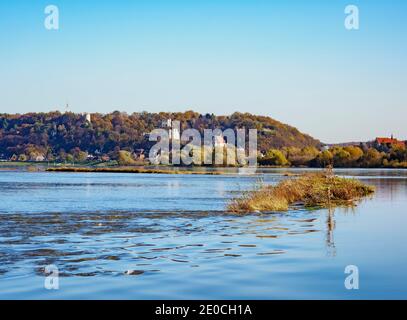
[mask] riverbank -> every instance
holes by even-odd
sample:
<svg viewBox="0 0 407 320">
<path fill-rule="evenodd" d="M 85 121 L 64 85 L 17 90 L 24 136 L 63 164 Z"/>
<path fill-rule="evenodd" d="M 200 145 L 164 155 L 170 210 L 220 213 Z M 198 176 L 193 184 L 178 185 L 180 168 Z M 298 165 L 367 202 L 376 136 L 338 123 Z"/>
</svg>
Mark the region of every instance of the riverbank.
<svg viewBox="0 0 407 320">
<path fill-rule="evenodd" d="M 170 170 L 156 169 L 144 168 L 122 167 L 97 168 L 87 167 L 53 167 L 51 168 L 47 168 L 46 171 L 51 172 L 71 172 L 82 173 L 86 172 L 99 173 L 131 173 L 154 174 L 180 174 L 203 175 L 221 175 L 223 172 L 205 171 L 198 171 L 176 170 Z"/>
<path fill-rule="evenodd" d="M 50 162 L 44 161 L 40 162 L 28 161 L 0 161 L 0 169 L 6 167 L 6 168 L 17 167 L 22 167 L 20 168 L 28 167 L 51 168 L 69 167 L 92 168 L 116 168 L 120 167 L 117 161 L 113 161 L 103 162 L 96 161 L 73 163 Z M 347 167 L 339 166 L 334 167 L 335 169 L 350 170 L 364 169 L 368 170 L 375 169 L 398 169 L 407 170 L 407 163 L 405 166 L 401 164 L 397 166 L 371 166 L 367 167 L 361 166 L 351 166 Z M 286 165 L 279 166 L 275 165 L 258 165 L 257 168 L 260 169 L 311 169 L 320 170 L 324 167 L 311 166 L 297 165 L 299 166 L 290 165 L 292 166 Z M 193 166 L 192 168 L 222 168 L 222 167 L 212 166 Z M 146 163 L 138 164 L 138 166 L 150 166 L 149 162 L 144 162 Z M 229 167 L 223 167 L 227 169 L 236 168 L 240 168 L 237 166 L 235 167 L 231 166 Z M 176 168 L 178 167 L 169 165 L 168 168 Z"/>
</svg>

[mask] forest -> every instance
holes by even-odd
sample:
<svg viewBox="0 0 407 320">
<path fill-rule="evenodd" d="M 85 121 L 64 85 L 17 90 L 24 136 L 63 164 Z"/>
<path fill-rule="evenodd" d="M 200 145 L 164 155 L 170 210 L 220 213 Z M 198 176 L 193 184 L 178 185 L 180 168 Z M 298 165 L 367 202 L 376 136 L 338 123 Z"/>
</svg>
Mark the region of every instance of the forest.
<svg viewBox="0 0 407 320">
<path fill-rule="evenodd" d="M 87 158 L 92 157 L 116 159 L 119 155 L 120 150 L 132 153 L 142 150 L 148 150 L 155 143 L 149 141 L 147 133 L 162 126 L 163 121 L 170 119 L 180 121 L 182 130 L 193 127 L 203 133 L 203 129 L 213 129 L 218 128 L 222 130 L 242 128 L 258 130 L 258 146 L 260 151 L 266 151 L 272 148 L 293 147 L 302 148 L 308 146 L 320 147 L 321 143 L 317 140 L 300 132 L 295 128 L 284 124 L 269 117 L 257 116 L 246 113 L 235 113 L 229 116 L 216 116 L 212 114 L 203 115 L 192 111 L 188 111 L 181 113 L 152 113 L 144 112 L 128 114 L 123 112 L 116 111 L 109 114 L 91 114 L 89 122 L 84 114 L 52 112 L 46 113 L 10 114 L 0 114 L 0 157 L 4 159 L 18 159 L 22 161 L 41 159 L 52 161 L 64 161 L 69 160 L 83 161 Z"/>
</svg>

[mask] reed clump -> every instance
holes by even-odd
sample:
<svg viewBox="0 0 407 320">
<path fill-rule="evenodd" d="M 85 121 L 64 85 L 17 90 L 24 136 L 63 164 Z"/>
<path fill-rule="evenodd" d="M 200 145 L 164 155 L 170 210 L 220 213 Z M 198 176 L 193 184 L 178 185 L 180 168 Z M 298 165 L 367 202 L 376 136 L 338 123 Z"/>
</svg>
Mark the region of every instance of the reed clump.
<svg viewBox="0 0 407 320">
<path fill-rule="evenodd" d="M 342 205 L 352 205 L 358 200 L 364 197 L 372 194 L 375 190 L 373 186 L 366 185 L 359 180 L 339 177 L 327 172 L 322 173 L 314 173 L 304 174 L 295 178 L 284 180 L 274 186 L 268 185 L 264 185 L 252 191 L 246 192 L 240 197 L 232 200 L 228 206 L 229 211 L 237 213 L 260 212 L 287 211 L 291 205 L 302 205 L 308 207 L 328 207 Z"/>
</svg>

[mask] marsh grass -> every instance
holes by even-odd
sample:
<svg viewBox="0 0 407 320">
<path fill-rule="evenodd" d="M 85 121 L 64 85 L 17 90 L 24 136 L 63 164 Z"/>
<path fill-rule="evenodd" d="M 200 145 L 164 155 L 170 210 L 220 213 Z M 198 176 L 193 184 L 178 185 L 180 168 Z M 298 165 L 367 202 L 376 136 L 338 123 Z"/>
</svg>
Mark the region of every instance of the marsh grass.
<svg viewBox="0 0 407 320">
<path fill-rule="evenodd" d="M 265 185 L 258 187 L 251 191 L 246 192 L 240 197 L 232 200 L 228 206 L 228 210 L 235 213 L 260 212 L 287 211 L 291 205 L 302 205 L 306 207 L 315 207 L 319 208 L 323 207 L 327 208 L 342 205 L 352 205 L 358 200 L 375 192 L 374 187 L 363 184 L 360 180 L 339 177 L 334 175 L 329 171 L 322 173 L 312 173 L 304 174 L 298 177 L 281 181 L 275 186 Z"/>
</svg>

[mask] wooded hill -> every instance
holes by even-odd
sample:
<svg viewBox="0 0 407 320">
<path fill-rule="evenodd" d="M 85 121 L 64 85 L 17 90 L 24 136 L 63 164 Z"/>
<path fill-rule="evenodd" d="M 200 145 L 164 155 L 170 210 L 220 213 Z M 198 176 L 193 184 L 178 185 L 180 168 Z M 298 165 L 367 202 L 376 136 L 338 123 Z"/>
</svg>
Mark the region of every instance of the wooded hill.
<svg viewBox="0 0 407 320">
<path fill-rule="evenodd" d="M 320 147 L 322 143 L 291 126 L 282 123 L 269 117 L 253 115 L 248 113 L 235 113 L 229 116 L 216 116 L 212 114 L 203 115 L 192 111 L 180 113 L 152 113 L 144 112 L 129 114 L 116 111 L 109 114 L 90 114 L 90 122 L 84 114 L 52 112 L 44 113 L 10 114 L 0 114 L 0 154 L 1 158 L 21 157 L 30 161 L 42 156 L 47 160 L 63 159 L 68 155 L 80 156 L 81 152 L 94 155 L 108 155 L 112 157 L 120 150 L 126 150 L 132 152 L 138 149 L 148 150 L 154 142 L 149 142 L 146 134 L 154 129 L 162 127 L 162 122 L 168 119 L 181 121 L 181 131 L 191 127 L 197 129 L 202 133 L 204 129 L 233 129 L 242 128 L 258 130 L 258 150 L 265 152 L 270 149 L 280 149 L 284 147 Z"/>
</svg>

